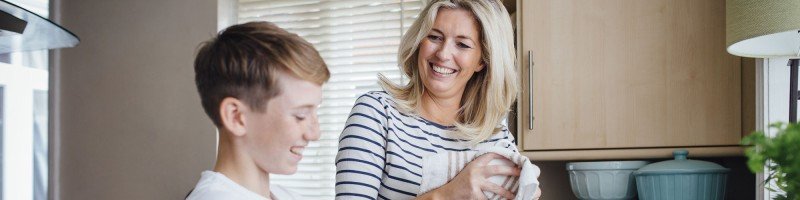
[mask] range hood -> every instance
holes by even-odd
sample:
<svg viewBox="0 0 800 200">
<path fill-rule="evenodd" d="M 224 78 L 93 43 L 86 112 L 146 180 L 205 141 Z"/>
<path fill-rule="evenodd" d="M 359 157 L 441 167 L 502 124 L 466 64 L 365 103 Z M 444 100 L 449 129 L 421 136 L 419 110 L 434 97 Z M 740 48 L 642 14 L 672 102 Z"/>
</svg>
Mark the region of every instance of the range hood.
<svg viewBox="0 0 800 200">
<path fill-rule="evenodd" d="M 63 48 L 76 46 L 79 42 L 78 37 L 74 34 L 49 20 L 7 1 L 0 1 L 0 31 L 0 54 L 14 52 L 28 51 Z"/>
</svg>

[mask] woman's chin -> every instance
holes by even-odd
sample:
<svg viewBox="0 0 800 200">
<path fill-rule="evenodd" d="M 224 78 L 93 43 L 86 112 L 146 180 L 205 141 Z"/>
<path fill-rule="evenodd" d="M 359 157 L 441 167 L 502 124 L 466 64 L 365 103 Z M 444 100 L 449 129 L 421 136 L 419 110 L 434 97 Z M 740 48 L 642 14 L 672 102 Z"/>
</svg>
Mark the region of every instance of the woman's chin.
<svg viewBox="0 0 800 200">
<path fill-rule="evenodd" d="M 431 80 L 426 85 L 426 92 L 428 92 L 439 95 L 452 93 L 451 90 L 454 90 L 455 87 L 453 82 L 449 81 Z"/>
</svg>

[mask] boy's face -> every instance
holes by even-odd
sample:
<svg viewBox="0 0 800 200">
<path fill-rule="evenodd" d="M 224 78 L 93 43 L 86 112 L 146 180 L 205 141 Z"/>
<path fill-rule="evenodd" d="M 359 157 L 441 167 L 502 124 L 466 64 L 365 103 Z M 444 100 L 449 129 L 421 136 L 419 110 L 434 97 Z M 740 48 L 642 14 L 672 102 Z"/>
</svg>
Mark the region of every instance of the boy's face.
<svg viewBox="0 0 800 200">
<path fill-rule="evenodd" d="M 266 106 L 266 112 L 248 112 L 245 117 L 246 131 L 244 143 L 248 152 L 258 167 L 268 173 L 281 174 L 294 174 L 297 170 L 297 164 L 301 160 L 303 151 L 310 141 L 318 140 L 320 136 L 319 125 L 316 112 L 322 97 L 322 90 L 321 86 L 285 73 L 281 73 L 278 78 L 281 93 L 269 101 Z"/>
</svg>

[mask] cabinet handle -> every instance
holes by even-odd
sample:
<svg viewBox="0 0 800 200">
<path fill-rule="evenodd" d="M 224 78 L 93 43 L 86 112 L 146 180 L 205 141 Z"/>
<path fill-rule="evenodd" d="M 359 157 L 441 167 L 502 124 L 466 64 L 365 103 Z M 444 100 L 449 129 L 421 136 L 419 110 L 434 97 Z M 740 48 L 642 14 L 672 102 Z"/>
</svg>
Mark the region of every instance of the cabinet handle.
<svg viewBox="0 0 800 200">
<path fill-rule="evenodd" d="M 528 87 L 529 91 L 528 102 L 529 113 L 528 111 L 529 117 L 529 130 L 533 130 L 533 123 L 534 119 L 533 108 L 533 69 L 534 63 L 533 58 L 532 51 L 528 51 L 528 76 L 529 74 L 528 81 Z"/>
</svg>

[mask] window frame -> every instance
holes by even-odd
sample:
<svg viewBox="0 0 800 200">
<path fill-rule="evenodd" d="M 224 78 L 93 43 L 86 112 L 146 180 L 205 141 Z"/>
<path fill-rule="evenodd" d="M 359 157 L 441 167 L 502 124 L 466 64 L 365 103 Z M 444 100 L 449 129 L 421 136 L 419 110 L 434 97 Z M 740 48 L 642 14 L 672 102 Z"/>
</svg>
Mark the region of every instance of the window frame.
<svg viewBox="0 0 800 200">
<path fill-rule="evenodd" d="M 789 68 L 787 65 L 789 57 L 781 57 L 779 58 L 760 58 L 755 60 L 756 74 L 756 129 L 764 131 L 767 136 L 773 137 L 777 134 L 776 130 L 769 129 L 769 124 L 776 122 L 787 122 L 789 118 L 789 105 L 787 99 L 789 99 Z M 764 173 L 756 173 L 756 199 L 762 200 L 765 199 L 773 199 L 781 191 L 775 192 L 766 189 L 762 184 L 765 180 L 765 174 L 770 172 L 765 166 Z M 776 188 L 774 181 L 770 181 L 771 188 Z"/>
</svg>

